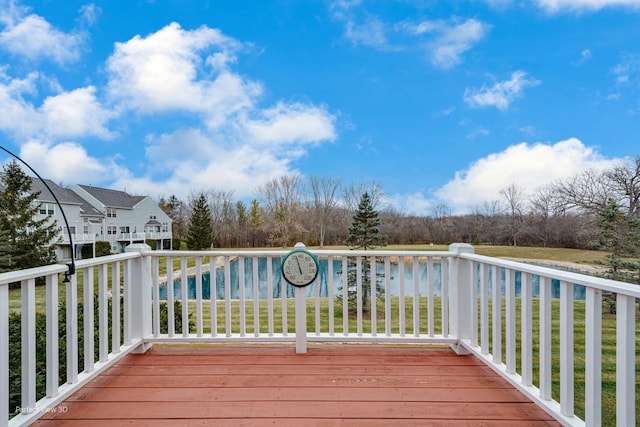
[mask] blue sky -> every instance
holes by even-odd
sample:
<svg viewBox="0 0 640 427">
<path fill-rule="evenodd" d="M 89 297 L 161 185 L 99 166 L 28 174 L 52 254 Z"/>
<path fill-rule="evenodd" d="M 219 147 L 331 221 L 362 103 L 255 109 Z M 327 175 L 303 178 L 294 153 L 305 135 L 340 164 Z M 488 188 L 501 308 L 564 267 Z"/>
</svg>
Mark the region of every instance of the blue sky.
<svg viewBox="0 0 640 427">
<path fill-rule="evenodd" d="M 237 199 L 253 199 L 259 185 L 285 174 L 338 177 L 346 184 L 379 182 L 389 203 L 404 213 L 428 214 L 437 204 L 445 204 L 455 213 L 469 212 L 484 203 L 500 199 L 499 191 L 513 183 L 529 192 L 587 168 L 604 168 L 640 153 L 640 0 L 399 0 L 395 1 L 321 0 L 242 0 L 214 1 L 178 0 L 26 1 L 0 0 L 0 144 L 20 155 L 42 175 L 64 184 L 91 184 L 156 197 L 174 195 L 184 198 L 204 189 L 232 190 Z"/>
</svg>

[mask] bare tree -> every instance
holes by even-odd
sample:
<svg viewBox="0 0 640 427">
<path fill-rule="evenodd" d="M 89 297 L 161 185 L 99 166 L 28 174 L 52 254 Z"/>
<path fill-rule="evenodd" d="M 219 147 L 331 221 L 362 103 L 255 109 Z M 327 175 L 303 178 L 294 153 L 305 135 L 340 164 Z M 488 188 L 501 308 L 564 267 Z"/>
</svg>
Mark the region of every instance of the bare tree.
<svg viewBox="0 0 640 427">
<path fill-rule="evenodd" d="M 310 177 L 309 182 L 312 198 L 312 207 L 314 222 L 318 229 L 318 242 L 320 247 L 324 246 L 325 237 L 327 226 L 332 216 L 339 201 L 337 194 L 342 182 L 338 178 L 320 177 Z"/>
<path fill-rule="evenodd" d="M 536 193 L 530 197 L 531 217 L 533 227 L 533 231 L 540 240 L 544 248 L 548 245 L 551 238 L 551 226 L 553 218 L 557 216 L 559 211 L 563 211 L 559 204 L 557 196 L 552 186 L 545 186 L 538 189 Z"/>
<path fill-rule="evenodd" d="M 494 200 L 486 202 L 482 205 L 475 208 L 473 213 L 474 217 L 475 226 L 478 231 L 479 236 L 478 236 L 481 241 L 491 244 L 497 244 L 499 240 L 499 227 L 500 219 L 504 214 L 503 208 L 499 200 L 494 199 Z"/>
<path fill-rule="evenodd" d="M 514 182 L 508 186 L 500 190 L 500 194 L 505 198 L 510 221 L 508 228 L 510 237 L 514 246 L 517 246 L 517 240 L 518 236 L 521 232 L 524 225 L 524 212 L 526 199 L 524 189 L 518 186 Z"/>
<path fill-rule="evenodd" d="M 600 212 L 607 204 L 607 200 L 614 196 L 611 193 L 611 187 L 607 182 L 605 175 L 593 169 L 589 169 L 565 180 L 559 181 L 552 185 L 556 193 L 565 200 L 567 206 L 590 212 Z"/>
<path fill-rule="evenodd" d="M 235 214 L 233 199 L 234 191 L 228 191 L 211 189 L 205 192 L 211 213 L 213 228 L 213 242 L 214 246 L 223 247 L 230 246 L 232 241 L 233 225 Z"/>
<path fill-rule="evenodd" d="M 301 178 L 297 176 L 289 175 L 287 176 L 282 176 L 278 179 L 273 179 L 258 188 L 257 192 L 263 203 L 264 208 L 268 216 L 269 230 L 273 241 L 282 245 L 285 248 L 293 237 L 295 233 L 300 233 L 303 229 L 299 216 L 302 204 L 303 182 Z"/>
<path fill-rule="evenodd" d="M 638 218 L 640 214 L 640 156 L 637 156 L 634 161 L 630 161 L 622 163 L 605 172 L 604 176 L 607 178 L 610 192 L 618 203 L 622 206 L 626 207 L 628 218 Z"/>
<path fill-rule="evenodd" d="M 379 211 L 386 207 L 382 206 L 384 193 L 380 184 L 375 182 L 367 182 L 369 183 L 352 184 L 344 188 L 343 195 L 343 200 L 345 207 L 349 213 L 349 218 L 355 212 L 362 197 L 366 192 L 369 196 L 373 209 Z"/>
</svg>

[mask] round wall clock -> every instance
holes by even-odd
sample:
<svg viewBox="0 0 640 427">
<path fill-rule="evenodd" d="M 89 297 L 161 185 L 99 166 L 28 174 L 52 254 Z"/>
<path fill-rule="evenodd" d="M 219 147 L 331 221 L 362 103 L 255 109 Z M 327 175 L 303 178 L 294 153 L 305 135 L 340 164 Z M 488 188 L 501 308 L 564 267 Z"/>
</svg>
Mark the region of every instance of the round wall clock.
<svg viewBox="0 0 640 427">
<path fill-rule="evenodd" d="M 296 249 L 286 255 L 282 261 L 281 268 L 284 279 L 293 286 L 302 287 L 309 285 L 316 279 L 319 269 L 319 265 L 316 257 L 308 251 L 300 249 Z"/>
</svg>

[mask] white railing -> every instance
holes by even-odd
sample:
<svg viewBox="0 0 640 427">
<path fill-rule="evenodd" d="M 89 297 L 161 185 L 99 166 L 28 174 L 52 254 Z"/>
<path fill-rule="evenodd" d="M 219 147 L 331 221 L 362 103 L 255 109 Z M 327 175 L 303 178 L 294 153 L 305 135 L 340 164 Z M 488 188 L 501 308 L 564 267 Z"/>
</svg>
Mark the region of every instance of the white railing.
<svg viewBox="0 0 640 427">
<path fill-rule="evenodd" d="M 60 287 L 58 278 L 67 268 L 60 265 L 0 274 L 0 372 L 0 426 L 28 425 L 129 352 L 143 352 L 156 342 L 295 342 L 296 352 L 305 353 L 307 340 L 329 342 L 431 343 L 448 344 L 460 354 L 473 353 L 565 425 L 601 425 L 602 398 L 602 292 L 617 294 L 616 422 L 619 426 L 635 425 L 636 403 L 635 350 L 636 346 L 635 301 L 640 295 L 640 287 L 551 269 L 476 255 L 470 245 L 452 245 L 448 252 L 413 251 L 314 251 L 321 263 L 321 276 L 308 289 L 284 287 L 278 264 L 287 251 L 209 251 L 205 252 L 149 251 L 147 245 L 131 245 L 127 253 L 77 262 L 78 273 Z M 576 362 L 574 332 L 575 318 L 573 284 L 585 287 L 586 336 L 586 361 L 585 422 L 574 415 Z M 10 311 L 21 314 L 20 362 L 9 359 L 9 337 Z M 367 266 L 369 283 L 378 284 L 376 302 L 365 308 Z M 36 313 L 46 313 L 46 337 L 39 337 L 36 332 Z M 21 371 L 21 390 L 10 390 L 10 374 Z M 59 334 L 58 303 L 63 306 L 66 329 Z M 59 360 L 59 335 L 66 336 L 65 360 Z M 44 373 L 36 369 L 39 354 L 47 354 Z M 20 296 L 9 291 L 9 283 L 20 283 Z M 45 390 L 36 389 L 38 375 L 44 375 Z M 9 395 L 20 394 L 19 404 L 9 405 Z M 559 395 L 553 392 L 554 375 L 559 375 Z M 551 297 L 555 281 L 559 282 L 559 299 Z M 352 280 L 354 301 L 351 310 L 348 304 Z M 82 328 L 84 339 L 78 344 L 78 327 Z M 9 419 L 18 405 L 19 415 Z"/>
<path fill-rule="evenodd" d="M 96 239 L 95 234 L 90 234 L 84 233 L 86 234 L 72 234 L 72 239 L 74 244 L 95 242 Z M 63 233 L 62 236 L 62 243 L 70 244 L 68 234 Z"/>
<path fill-rule="evenodd" d="M 472 253 L 463 253 L 456 261 L 460 284 L 467 283 L 458 289 L 464 297 L 457 300 L 460 307 L 457 321 L 467 325 L 458 335 L 460 344 L 482 359 L 539 405 L 567 425 L 582 425 L 583 421 L 574 416 L 576 360 L 584 360 L 585 393 L 584 398 L 585 424 L 591 426 L 602 426 L 602 379 L 603 293 L 615 298 L 616 312 L 616 342 L 615 377 L 616 422 L 617 426 L 636 426 L 636 386 L 638 379 L 636 372 L 636 302 L 640 295 L 640 286 L 477 255 Z M 576 287 L 584 289 L 584 351 L 577 355 L 574 349 L 580 347 L 574 338 L 575 327 L 582 326 L 582 319 L 576 316 L 574 294 Z M 552 399 L 552 378 L 555 372 L 559 377 L 559 401 Z M 559 299 L 552 298 L 552 281 L 558 282 Z M 521 276 L 520 297 L 516 295 L 516 272 Z M 537 283 L 538 295 L 533 297 L 534 279 Z M 536 366 L 533 356 L 534 350 L 538 353 Z M 555 332 L 554 322 L 559 325 L 559 333 Z M 534 301 L 538 306 L 538 312 L 534 314 Z M 534 368 L 539 374 L 537 379 L 533 377 Z M 471 312 L 470 323 L 464 316 Z M 534 338 L 540 344 L 534 349 Z M 520 312 L 520 318 L 515 317 L 518 308 Z M 536 328 L 540 335 L 534 337 Z M 559 318 L 552 313 L 559 311 Z M 517 331 L 518 319 L 521 326 Z"/>
<path fill-rule="evenodd" d="M 138 232 L 134 233 L 118 233 L 116 239 L 119 241 L 143 241 L 147 238 L 146 237 L 145 233 L 141 233 Z"/>
<path fill-rule="evenodd" d="M 135 233 L 117 233 L 117 240 L 122 241 L 143 241 L 146 239 L 167 239 L 171 238 L 171 232 L 137 232 Z"/>
<path fill-rule="evenodd" d="M 146 239 L 169 239 L 173 236 L 171 232 L 156 232 L 149 231 L 145 232 Z"/>
</svg>

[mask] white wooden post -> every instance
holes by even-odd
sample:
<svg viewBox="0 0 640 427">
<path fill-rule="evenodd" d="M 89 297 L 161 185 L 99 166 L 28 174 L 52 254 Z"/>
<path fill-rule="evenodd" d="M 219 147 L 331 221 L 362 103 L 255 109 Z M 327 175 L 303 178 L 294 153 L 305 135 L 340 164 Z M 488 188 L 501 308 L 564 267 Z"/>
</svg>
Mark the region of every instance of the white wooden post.
<svg viewBox="0 0 640 427">
<path fill-rule="evenodd" d="M 616 317 L 616 409 L 617 417 L 616 422 L 618 426 L 632 426 L 636 425 L 635 403 L 635 297 L 617 294 Z"/>
<path fill-rule="evenodd" d="M 301 354 L 307 353 L 307 341 L 306 318 L 306 288 L 302 287 L 295 287 L 295 307 L 296 329 L 296 353 Z"/>
<path fill-rule="evenodd" d="M 295 300 L 296 348 L 296 353 L 301 354 L 307 353 L 307 333 L 306 298 L 306 287 L 295 287 Z M 299 241 L 294 247 L 297 249 L 304 249 L 305 245 Z M 284 276 L 281 277 L 282 282 L 283 292 L 287 282 L 284 280 Z"/>
<path fill-rule="evenodd" d="M 0 426 L 6 426 L 8 422 L 9 406 L 9 351 L 2 351 L 0 354 Z M 0 284 L 0 348 L 5 349 L 9 349 L 9 325 L 8 284 Z"/>
<path fill-rule="evenodd" d="M 46 338 L 47 342 L 46 349 L 46 397 L 53 397 L 58 394 L 59 380 L 59 336 L 58 313 L 58 274 L 46 276 Z"/>
<path fill-rule="evenodd" d="M 131 338 L 135 340 L 144 340 L 144 338 L 152 334 L 152 324 L 151 307 L 152 309 L 151 290 L 152 283 L 151 276 L 151 257 L 145 254 L 151 250 L 150 246 L 143 244 L 133 244 L 126 247 L 126 252 L 139 252 L 142 256 L 131 261 L 131 284 L 130 288 L 131 308 Z M 144 343 L 135 350 L 136 353 L 143 353 L 151 347 Z"/>
<path fill-rule="evenodd" d="M 28 414 L 35 410 L 36 396 L 36 349 L 35 316 L 35 278 L 21 281 L 21 309 L 22 307 L 21 328 L 22 343 L 21 350 L 21 360 L 22 364 L 21 385 L 22 394 L 21 397 L 22 413 Z"/>
<path fill-rule="evenodd" d="M 452 345 L 452 349 L 459 355 L 470 353 L 460 344 L 460 340 L 467 340 L 471 339 L 472 333 L 472 320 L 471 313 L 473 313 L 472 305 L 478 303 L 472 299 L 474 294 L 473 289 L 475 285 L 472 281 L 470 265 L 470 261 L 458 258 L 460 256 L 454 256 L 449 264 L 451 269 L 450 274 L 451 279 L 449 320 L 452 331 L 457 338 L 459 343 Z M 474 247 L 468 244 L 454 243 L 449 246 L 449 251 L 459 255 L 463 253 L 474 253 Z"/>
</svg>

